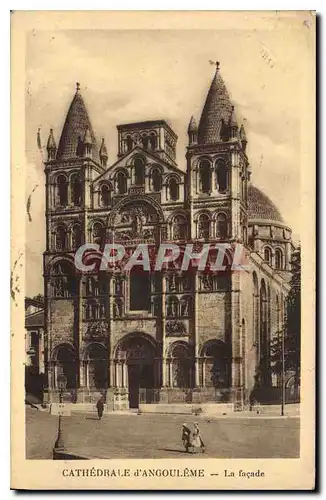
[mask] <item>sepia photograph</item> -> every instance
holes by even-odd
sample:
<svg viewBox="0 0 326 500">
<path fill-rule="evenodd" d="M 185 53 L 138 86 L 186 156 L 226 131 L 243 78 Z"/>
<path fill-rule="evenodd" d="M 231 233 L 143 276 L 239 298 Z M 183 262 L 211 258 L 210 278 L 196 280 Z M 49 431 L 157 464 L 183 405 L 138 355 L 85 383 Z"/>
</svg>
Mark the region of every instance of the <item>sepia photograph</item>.
<svg viewBox="0 0 326 500">
<path fill-rule="evenodd" d="M 206 30 L 199 17 L 196 29 L 184 26 L 119 29 L 92 26 L 85 28 L 31 25 L 24 33 L 24 142 L 25 166 L 21 186 L 26 208 L 19 221 L 25 226 L 24 250 L 13 257 L 11 290 L 12 302 L 24 301 L 24 334 L 20 333 L 21 350 L 24 344 L 23 405 L 25 461 L 157 459 L 186 459 L 191 474 L 200 478 L 207 459 L 259 459 L 249 467 L 224 464 L 209 476 L 258 479 L 264 477 L 263 459 L 300 459 L 302 452 L 303 333 L 301 301 L 302 289 L 303 220 L 299 213 L 304 202 L 302 166 L 306 160 L 302 145 L 306 91 L 314 85 L 313 74 L 306 76 L 308 62 L 314 72 L 314 19 L 312 13 L 304 12 L 278 20 L 274 13 L 257 28 L 265 13 L 255 13 L 257 24 Z M 72 469 L 66 461 L 61 475 L 65 478 L 88 476 L 87 469 Z M 180 465 L 166 473 L 169 478 L 188 477 Z M 105 470 L 108 477 L 138 475 L 113 468 Z M 145 477 L 166 477 L 147 465 Z M 22 292 L 17 271 L 23 259 L 24 286 Z M 228 13 L 235 20 L 245 13 Z"/>
</svg>

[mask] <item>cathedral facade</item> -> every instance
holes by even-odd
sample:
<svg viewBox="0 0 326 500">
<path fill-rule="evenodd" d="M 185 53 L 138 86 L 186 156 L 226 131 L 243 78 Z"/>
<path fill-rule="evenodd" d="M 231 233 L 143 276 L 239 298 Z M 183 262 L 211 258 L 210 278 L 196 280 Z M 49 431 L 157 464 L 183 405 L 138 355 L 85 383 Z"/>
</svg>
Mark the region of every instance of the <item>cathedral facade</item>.
<svg viewBox="0 0 326 500">
<path fill-rule="evenodd" d="M 245 128 L 239 121 L 217 65 L 198 125 L 193 116 L 188 126 L 188 143 L 185 165 L 176 164 L 177 135 L 164 119 L 117 125 L 118 153 L 116 162 L 108 166 L 108 153 L 104 139 L 98 144 L 78 83 L 57 147 L 52 129 L 47 142 L 48 159 L 45 164 L 46 188 L 46 249 L 44 253 L 45 319 L 45 360 L 48 382 L 44 400 L 58 401 L 58 374 L 64 372 L 67 382 L 65 398 L 76 403 L 94 403 L 102 393 L 109 408 L 125 409 L 138 407 L 139 403 L 236 401 L 245 404 L 255 387 L 267 388 L 277 384 L 272 375 L 270 353 L 271 340 L 282 333 L 286 296 L 289 290 L 290 263 L 292 250 L 291 229 L 285 224 L 279 211 L 269 198 L 252 184 Z M 227 265 L 224 272 L 207 272 L 194 267 L 187 271 L 172 268 L 156 271 L 125 270 L 117 266 L 113 272 L 98 268 L 93 272 L 82 273 L 75 267 L 75 253 L 84 244 L 97 244 L 101 248 L 109 241 L 131 249 L 142 243 L 154 248 L 171 242 L 184 248 L 186 243 L 242 244 L 247 254 L 247 269 L 234 271 Z"/>
</svg>

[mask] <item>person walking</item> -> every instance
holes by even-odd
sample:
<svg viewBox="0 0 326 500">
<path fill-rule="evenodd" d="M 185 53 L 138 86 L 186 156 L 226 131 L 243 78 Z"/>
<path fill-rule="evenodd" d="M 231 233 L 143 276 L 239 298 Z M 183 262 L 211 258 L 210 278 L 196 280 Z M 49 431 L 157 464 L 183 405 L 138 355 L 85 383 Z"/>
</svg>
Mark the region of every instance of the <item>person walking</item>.
<svg viewBox="0 0 326 500">
<path fill-rule="evenodd" d="M 98 419 L 101 420 L 103 414 L 104 408 L 104 400 L 102 395 L 99 400 L 97 402 L 96 406 L 98 415 Z"/>
<path fill-rule="evenodd" d="M 191 447 L 191 431 L 185 422 L 182 426 L 182 441 L 184 446 L 186 450 L 186 452 L 188 452 L 190 447 Z"/>
<path fill-rule="evenodd" d="M 200 448 L 203 454 L 205 451 L 205 446 L 203 440 L 202 435 L 199 428 L 199 425 L 196 421 L 194 424 L 193 438 L 192 441 L 193 453 L 194 453 L 196 449 Z"/>
</svg>

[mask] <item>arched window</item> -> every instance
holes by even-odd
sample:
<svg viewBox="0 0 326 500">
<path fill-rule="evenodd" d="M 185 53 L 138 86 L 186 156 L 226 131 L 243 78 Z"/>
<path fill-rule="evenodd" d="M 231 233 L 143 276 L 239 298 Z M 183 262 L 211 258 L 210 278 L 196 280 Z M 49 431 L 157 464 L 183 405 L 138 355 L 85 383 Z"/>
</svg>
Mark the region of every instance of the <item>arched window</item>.
<svg viewBox="0 0 326 500">
<path fill-rule="evenodd" d="M 203 385 L 207 387 L 224 388 L 229 388 L 231 371 L 231 362 L 230 349 L 226 343 L 219 341 L 213 340 L 205 343 L 202 350 L 202 369 L 203 367 L 202 373 Z"/>
<path fill-rule="evenodd" d="M 126 194 L 127 190 L 127 181 L 126 174 L 123 172 L 119 172 L 117 176 L 117 186 L 118 194 Z"/>
<path fill-rule="evenodd" d="M 172 234 L 173 240 L 185 240 L 187 236 L 187 222 L 185 218 L 181 215 L 174 217 L 172 225 Z"/>
<path fill-rule="evenodd" d="M 57 179 L 57 184 L 58 202 L 60 206 L 66 206 L 68 203 L 68 182 L 65 176 L 63 175 L 59 175 Z"/>
<path fill-rule="evenodd" d="M 281 270 L 283 267 L 283 255 L 281 250 L 280 249 L 276 249 L 275 254 L 275 267 L 277 270 Z"/>
<path fill-rule="evenodd" d="M 253 321 L 254 331 L 253 340 L 253 344 L 257 345 L 259 338 L 259 305 L 260 301 L 259 296 L 259 290 L 257 274 L 254 271 L 253 276 Z"/>
<path fill-rule="evenodd" d="M 61 344 L 55 348 L 55 352 L 52 356 L 52 361 L 54 365 L 54 379 L 52 384 L 53 388 L 58 388 L 58 375 L 62 372 L 65 376 L 67 380 L 66 390 L 75 389 L 77 383 L 76 376 L 78 368 L 78 363 L 76 353 L 73 347 L 69 345 L 65 344 Z"/>
<path fill-rule="evenodd" d="M 141 311 L 145 311 L 150 309 L 150 277 L 149 273 L 145 271 L 143 273 L 137 266 L 130 274 L 130 310 Z"/>
<path fill-rule="evenodd" d="M 172 365 L 172 376 L 171 385 L 175 387 L 184 388 L 189 388 L 191 384 L 191 380 L 192 364 L 191 359 L 189 353 L 189 347 L 182 343 L 177 342 L 172 346 L 171 353 L 171 358 L 170 362 Z"/>
<path fill-rule="evenodd" d="M 101 223 L 97 222 L 98 223 L 94 223 L 92 229 L 92 240 L 94 244 L 97 244 L 101 246 L 104 242 L 105 236 L 105 229 L 102 225 Z"/>
<path fill-rule="evenodd" d="M 79 174 L 78 175 L 77 173 L 72 175 L 70 180 L 71 184 L 71 200 L 73 205 L 78 206 L 80 205 L 81 201 L 81 184 Z"/>
<path fill-rule="evenodd" d="M 82 233 L 81 228 L 79 224 L 75 224 L 72 228 L 71 233 L 71 237 L 72 249 L 77 249 L 81 246 L 82 242 Z"/>
<path fill-rule="evenodd" d="M 143 135 L 141 141 L 142 139 L 142 144 L 144 149 L 148 149 L 148 144 L 149 140 L 147 135 Z"/>
<path fill-rule="evenodd" d="M 67 231 L 65 225 L 61 224 L 57 228 L 55 235 L 55 246 L 57 250 L 66 250 L 67 248 Z"/>
<path fill-rule="evenodd" d="M 176 178 L 172 177 L 169 182 L 169 199 L 174 201 L 178 200 L 179 196 L 179 186 L 177 181 Z"/>
<path fill-rule="evenodd" d="M 201 214 L 198 220 L 198 238 L 203 239 L 208 239 L 210 235 L 210 220 L 207 214 Z"/>
<path fill-rule="evenodd" d="M 129 134 L 126 139 L 127 149 L 128 152 L 132 150 L 133 146 L 133 141 L 131 136 Z"/>
<path fill-rule="evenodd" d="M 142 159 L 140 158 L 136 158 L 134 164 L 135 180 L 135 184 L 141 186 L 143 186 L 145 182 L 145 174 L 144 163 Z"/>
<path fill-rule="evenodd" d="M 220 213 L 217 215 L 217 219 L 216 232 L 217 238 L 226 239 L 227 237 L 227 218 L 225 214 L 224 213 Z"/>
<path fill-rule="evenodd" d="M 264 250 L 264 261 L 270 265 L 271 263 L 271 251 L 267 246 Z"/>
<path fill-rule="evenodd" d="M 157 148 L 157 137 L 155 133 L 153 131 L 150 135 L 150 147 L 152 150 L 156 150 Z"/>
<path fill-rule="evenodd" d="M 100 389 L 106 389 L 108 384 L 108 353 L 107 349 L 103 346 L 99 344 L 92 344 L 88 347 L 87 351 L 85 365 L 86 363 L 86 383 L 87 387 L 91 388 Z"/>
<path fill-rule="evenodd" d="M 227 167 L 225 161 L 221 159 L 219 159 L 216 163 L 216 176 L 217 188 L 220 193 L 224 193 L 226 192 L 228 187 L 227 184 L 228 184 L 227 179 Z"/>
<path fill-rule="evenodd" d="M 152 186 L 152 190 L 155 191 L 160 191 L 162 187 L 162 178 L 161 174 L 157 168 L 156 168 L 154 169 L 153 169 L 151 174 Z"/>
<path fill-rule="evenodd" d="M 104 207 L 106 207 L 110 205 L 111 203 L 111 192 L 108 186 L 109 185 L 103 184 L 101 187 L 101 205 Z"/>
<path fill-rule="evenodd" d="M 177 317 L 179 314 L 179 303 L 177 297 L 173 296 L 169 296 L 167 300 L 167 316 L 170 317 Z"/>
<path fill-rule="evenodd" d="M 199 170 L 199 175 L 200 191 L 203 193 L 210 193 L 211 191 L 211 165 L 209 161 L 210 160 L 205 159 L 200 161 Z"/>
</svg>

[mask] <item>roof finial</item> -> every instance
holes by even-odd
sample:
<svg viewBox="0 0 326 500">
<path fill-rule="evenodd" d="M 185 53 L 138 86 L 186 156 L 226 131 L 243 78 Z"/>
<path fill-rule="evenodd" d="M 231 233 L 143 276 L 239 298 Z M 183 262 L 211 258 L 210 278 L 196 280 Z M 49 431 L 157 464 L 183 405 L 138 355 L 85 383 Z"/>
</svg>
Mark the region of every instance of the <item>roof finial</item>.
<svg viewBox="0 0 326 500">
<path fill-rule="evenodd" d="M 76 91 L 77 93 L 80 89 L 80 83 L 78 82 L 76 82 Z"/>
<path fill-rule="evenodd" d="M 215 61 L 209 60 L 209 62 L 211 65 L 215 65 L 216 67 L 216 72 L 218 72 L 220 64 L 218 61 Z"/>
</svg>

